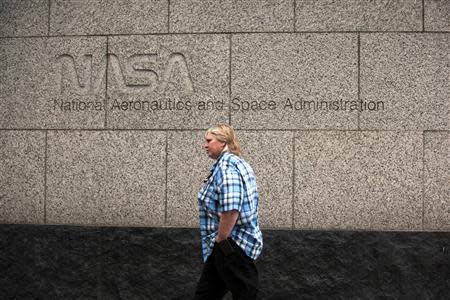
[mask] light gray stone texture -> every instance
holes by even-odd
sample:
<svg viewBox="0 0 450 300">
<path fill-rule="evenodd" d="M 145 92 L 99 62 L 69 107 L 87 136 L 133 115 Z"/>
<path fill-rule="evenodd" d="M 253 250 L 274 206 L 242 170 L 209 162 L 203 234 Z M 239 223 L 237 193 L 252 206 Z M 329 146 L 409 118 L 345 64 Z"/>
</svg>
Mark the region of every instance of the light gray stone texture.
<svg viewBox="0 0 450 300">
<path fill-rule="evenodd" d="M 173 0 L 170 3 L 170 32 L 271 32 L 275 31 L 280 32 L 292 32 L 294 23 L 294 0 L 288 0 L 273 1 L 267 0 L 249 0 L 245 1 L 235 0 Z"/>
<path fill-rule="evenodd" d="M 450 230 L 450 133 L 448 132 L 424 132 L 424 186 L 424 230 Z"/>
<path fill-rule="evenodd" d="M 51 224 L 115 225 L 136 226 L 163 226 L 165 217 L 165 183 L 166 179 L 165 160 L 166 134 L 162 132 L 151 131 L 51 131 L 48 135 L 47 200 L 47 222 Z"/>
<path fill-rule="evenodd" d="M 104 106 L 106 90 L 106 37 L 83 37 L 81 38 L 34 38 L 0 39 L 0 128 L 11 128 L 15 129 L 30 128 L 96 128 L 103 127 L 105 118 Z"/>
<path fill-rule="evenodd" d="M 347 229 L 382 230 L 422 230 L 422 133 L 410 131 L 406 132 L 342 131 L 308 131 L 297 133 L 295 144 L 295 187 L 294 224 L 295 228 L 310 229 Z"/>
<path fill-rule="evenodd" d="M 45 178 L 45 133 L 42 131 L 6 131 L 2 130 L 0 133 L 0 223 L 23 223 L 40 224 L 44 222 L 44 192 Z"/>
<path fill-rule="evenodd" d="M 118 34 L 134 34 L 167 33 L 168 15 L 168 0 L 117 0 L 113 1 L 103 0 L 86 0 L 82 1 L 76 0 L 52 0 L 51 4 L 50 25 L 50 35 L 83 35 Z"/>
<path fill-rule="evenodd" d="M 232 80 L 231 121 L 232 125 L 240 129 L 357 129 L 358 112 L 350 109 L 350 103 L 357 101 L 357 89 L 358 77 L 357 62 L 357 34 L 239 34 L 232 37 L 232 50 L 231 73 Z M 268 105 L 273 100 L 273 106 Z M 334 109 L 335 103 L 338 110 Z"/>
<path fill-rule="evenodd" d="M 46 36 L 48 33 L 48 0 L 29 0 L 25 1 L 21 0 L 2 0 L 0 3 L 0 37 L 12 37 L 35 36 Z"/>
<path fill-rule="evenodd" d="M 450 34 L 390 34 L 362 34 L 361 39 L 361 101 L 368 103 L 383 102 L 379 110 L 362 110 L 360 118 L 360 129 L 397 130 L 444 130 L 450 128 L 450 90 L 449 86 L 450 70 L 449 60 L 450 54 Z"/>
<path fill-rule="evenodd" d="M 424 16 L 425 22 L 425 31 L 450 31 L 450 0 L 425 0 Z"/>
<path fill-rule="evenodd" d="M 260 198 L 259 207 L 260 224 L 262 227 L 277 228 L 292 228 L 293 213 L 292 209 L 293 195 L 293 137 L 294 133 L 286 131 L 239 131 L 237 132 L 243 152 L 243 157 L 253 168 L 257 179 L 258 189 Z"/>
<path fill-rule="evenodd" d="M 167 225 L 171 226 L 192 227 L 199 227 L 197 194 L 204 180 L 209 173 L 209 169 L 213 162 L 202 148 L 204 141 L 204 135 L 205 131 L 175 131 L 168 133 L 168 146 L 167 150 L 168 162 L 167 173 L 170 174 L 167 179 Z"/>
<path fill-rule="evenodd" d="M 375 1 L 347 0 L 340 1 L 322 0 L 296 0 L 296 31 L 417 31 L 422 30 L 422 5 L 421 1 L 413 0 L 400 0 L 396 1 L 386 0 Z"/>
<path fill-rule="evenodd" d="M 292 178 L 293 132 L 279 132 L 275 131 L 261 132 L 238 131 L 237 134 L 243 150 L 243 157 L 253 168 L 256 176 L 260 195 L 259 218 L 262 227 L 285 228 L 292 226 Z M 168 184 L 167 221 L 169 226 L 180 226 L 197 227 L 199 223 L 198 218 L 198 209 L 197 194 L 214 161 L 210 159 L 202 148 L 204 141 L 204 131 L 179 131 L 181 132 L 169 132 L 168 153 Z"/>
<path fill-rule="evenodd" d="M 222 35 L 181 35 L 167 36 L 156 36 L 110 37 L 109 44 L 110 61 L 108 71 L 108 127 L 115 128 L 197 129 L 206 128 L 215 123 L 228 121 L 229 81 L 229 37 Z"/>
</svg>

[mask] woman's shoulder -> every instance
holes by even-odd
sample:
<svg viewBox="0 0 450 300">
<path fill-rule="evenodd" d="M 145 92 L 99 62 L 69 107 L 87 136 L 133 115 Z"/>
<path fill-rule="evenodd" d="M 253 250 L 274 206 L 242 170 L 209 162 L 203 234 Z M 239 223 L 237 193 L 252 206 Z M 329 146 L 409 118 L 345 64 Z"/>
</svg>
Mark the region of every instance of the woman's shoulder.
<svg viewBox="0 0 450 300">
<path fill-rule="evenodd" d="M 241 157 L 234 154 L 230 152 L 225 152 L 227 153 L 224 153 L 222 158 L 219 163 L 219 165 L 222 170 L 231 169 L 229 168 L 234 169 L 238 171 L 242 171 L 240 170 L 244 169 L 248 170 L 251 169 L 250 165 Z"/>
<path fill-rule="evenodd" d="M 242 162 L 243 160 L 242 158 L 230 152 L 224 152 L 222 156 L 222 158 L 220 162 L 223 165 L 234 165 L 234 166 Z"/>
</svg>

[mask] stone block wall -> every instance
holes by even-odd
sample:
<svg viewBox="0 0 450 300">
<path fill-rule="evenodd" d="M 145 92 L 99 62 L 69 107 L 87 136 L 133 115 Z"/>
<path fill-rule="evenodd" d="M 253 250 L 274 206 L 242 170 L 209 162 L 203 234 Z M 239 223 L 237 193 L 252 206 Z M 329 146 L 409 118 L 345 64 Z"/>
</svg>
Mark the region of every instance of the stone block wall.
<svg viewBox="0 0 450 300">
<path fill-rule="evenodd" d="M 450 231 L 450 0 L 357 1 L 297 0 L 264 1 L 160 0 L 106 1 L 2 0 L 0 8 L 0 223 L 53 224 L 172 227 L 197 227 L 196 193 L 211 163 L 201 148 L 205 129 L 218 122 L 229 123 L 237 129 L 246 158 L 255 169 L 261 193 L 260 222 L 265 229 L 328 229 L 424 231 Z"/>
</svg>

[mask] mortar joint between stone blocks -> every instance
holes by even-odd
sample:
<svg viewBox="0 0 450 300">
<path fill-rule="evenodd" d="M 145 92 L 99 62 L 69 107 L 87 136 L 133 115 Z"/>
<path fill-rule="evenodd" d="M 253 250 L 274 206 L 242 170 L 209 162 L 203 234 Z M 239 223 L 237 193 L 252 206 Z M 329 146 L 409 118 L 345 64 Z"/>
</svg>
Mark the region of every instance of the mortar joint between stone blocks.
<svg viewBox="0 0 450 300">
<path fill-rule="evenodd" d="M 171 5 L 170 0 L 168 0 L 168 7 L 167 22 L 167 31 L 169 35 L 170 32 L 170 9 Z"/>
<path fill-rule="evenodd" d="M 50 37 L 50 30 L 51 14 L 51 0 L 48 0 L 48 18 L 47 22 L 48 20 L 47 29 L 47 37 Z"/>
<path fill-rule="evenodd" d="M 165 134 L 165 183 L 164 210 L 164 225 L 167 225 L 168 209 L 168 140 L 169 132 L 166 131 Z"/>
<path fill-rule="evenodd" d="M 422 168 L 421 177 L 422 189 L 421 187 L 422 212 L 421 229 L 424 230 L 425 207 L 425 183 L 426 185 L 425 178 L 425 131 L 422 131 Z"/>
<path fill-rule="evenodd" d="M 422 0 L 422 32 L 425 32 L 425 0 Z"/>
<path fill-rule="evenodd" d="M 48 130 L 45 130 L 44 133 L 44 194 L 43 213 L 43 223 L 46 224 L 47 222 L 47 175 L 48 155 Z"/>
<path fill-rule="evenodd" d="M 295 229 L 295 165 L 296 167 L 295 160 L 295 146 L 296 132 L 293 132 L 292 135 L 292 175 L 291 173 L 292 179 L 292 185 L 291 189 L 292 193 L 292 200 L 291 198 L 292 204 L 291 210 L 292 216 L 292 223 L 291 228 L 294 229 Z"/>
</svg>

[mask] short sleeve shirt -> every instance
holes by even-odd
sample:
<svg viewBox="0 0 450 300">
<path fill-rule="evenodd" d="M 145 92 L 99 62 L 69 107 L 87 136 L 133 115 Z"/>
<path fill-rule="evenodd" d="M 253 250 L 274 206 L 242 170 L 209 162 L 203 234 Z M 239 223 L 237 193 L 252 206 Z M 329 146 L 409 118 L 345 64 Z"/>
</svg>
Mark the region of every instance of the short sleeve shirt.
<svg viewBox="0 0 450 300">
<path fill-rule="evenodd" d="M 198 194 L 200 229 L 202 244 L 203 259 L 205 262 L 212 252 L 218 231 L 221 213 L 228 211 L 235 210 L 239 211 L 239 216 L 235 225 L 231 233 L 231 237 L 247 256 L 254 260 L 259 256 L 262 250 L 263 243 L 262 234 L 259 227 L 258 220 L 258 206 L 259 198 L 257 189 L 256 180 L 253 170 L 247 162 L 241 158 L 229 152 L 224 152 L 216 160 L 210 170 L 210 174 L 205 181 Z"/>
</svg>

